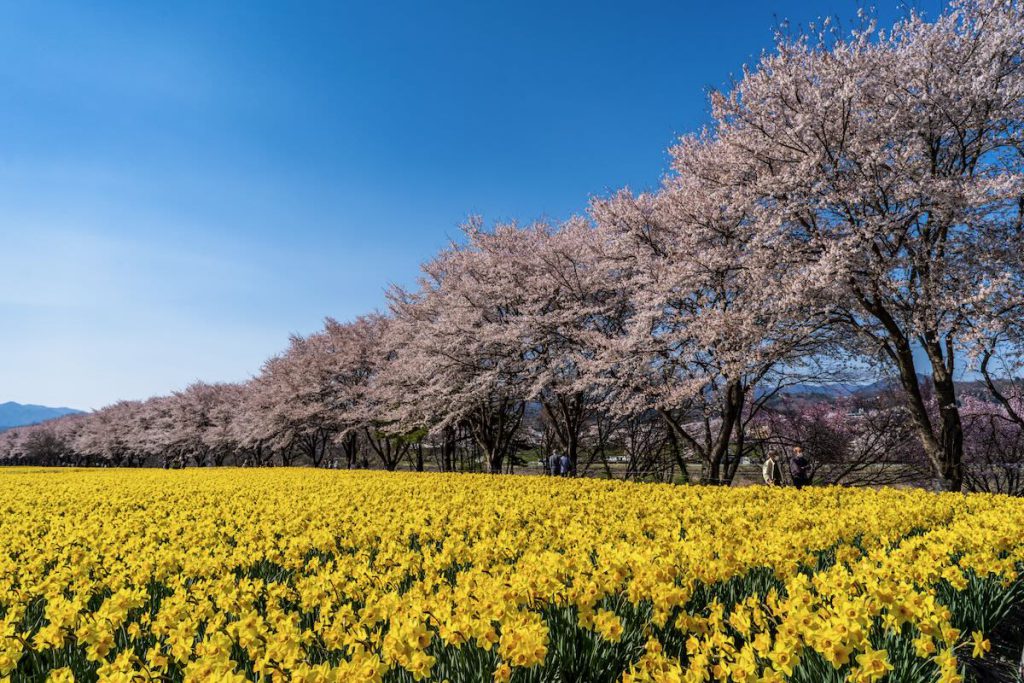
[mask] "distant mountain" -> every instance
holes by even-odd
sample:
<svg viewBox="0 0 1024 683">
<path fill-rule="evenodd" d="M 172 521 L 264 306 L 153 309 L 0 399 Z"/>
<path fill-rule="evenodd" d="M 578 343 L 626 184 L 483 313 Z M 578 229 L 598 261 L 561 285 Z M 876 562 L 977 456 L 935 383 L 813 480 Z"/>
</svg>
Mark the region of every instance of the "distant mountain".
<svg viewBox="0 0 1024 683">
<path fill-rule="evenodd" d="M 792 396 L 817 397 L 831 399 L 875 394 L 897 386 L 894 382 L 883 380 L 863 384 L 847 383 L 835 383 L 819 385 L 811 384 L 796 384 L 783 389 L 782 394 Z"/>
<path fill-rule="evenodd" d="M 0 431 L 14 427 L 34 424 L 65 415 L 79 413 L 83 411 L 62 407 L 51 407 L 11 402 L 0 403 Z"/>
<path fill-rule="evenodd" d="M 833 400 L 843 398 L 867 398 L 890 391 L 903 391 L 897 379 L 882 379 L 871 383 L 865 383 L 797 384 L 786 387 L 780 392 L 781 395 L 812 400 Z M 990 401 L 991 395 L 983 382 L 977 379 L 957 378 L 957 392 L 959 396 L 970 395 Z M 922 386 L 928 386 L 932 380 L 926 374 L 918 373 L 918 378 Z"/>
</svg>

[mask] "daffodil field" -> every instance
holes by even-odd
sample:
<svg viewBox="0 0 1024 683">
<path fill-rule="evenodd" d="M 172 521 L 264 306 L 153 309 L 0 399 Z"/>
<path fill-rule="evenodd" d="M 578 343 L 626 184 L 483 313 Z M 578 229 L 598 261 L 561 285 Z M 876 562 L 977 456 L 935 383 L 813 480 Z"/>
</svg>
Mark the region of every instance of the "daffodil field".
<svg viewBox="0 0 1024 683">
<path fill-rule="evenodd" d="M 534 477 L 299 470 L 8 470 L 0 472 L 0 680 L 205 681 L 209 680 L 602 682 L 607 681 L 974 681 L 994 662 L 1019 659 L 1024 598 L 1024 500 L 984 495 L 936 494 L 914 490 L 709 488 Z"/>
</svg>

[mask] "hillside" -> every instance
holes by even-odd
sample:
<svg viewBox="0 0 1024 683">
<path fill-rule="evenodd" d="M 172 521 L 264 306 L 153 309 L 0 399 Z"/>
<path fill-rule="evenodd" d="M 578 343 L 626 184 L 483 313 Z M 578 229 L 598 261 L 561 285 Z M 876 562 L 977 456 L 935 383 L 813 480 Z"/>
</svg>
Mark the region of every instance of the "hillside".
<svg viewBox="0 0 1024 683">
<path fill-rule="evenodd" d="M 0 403 L 0 431 L 13 427 L 38 423 L 64 415 L 82 412 L 77 410 L 65 407 L 51 407 L 28 404 L 21 404 L 14 402 Z"/>
</svg>

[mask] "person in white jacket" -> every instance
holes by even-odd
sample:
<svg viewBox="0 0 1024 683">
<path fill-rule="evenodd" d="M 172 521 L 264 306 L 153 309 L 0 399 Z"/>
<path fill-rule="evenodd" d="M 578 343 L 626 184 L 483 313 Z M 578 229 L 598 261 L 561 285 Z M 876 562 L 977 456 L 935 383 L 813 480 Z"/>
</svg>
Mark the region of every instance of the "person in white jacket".
<svg viewBox="0 0 1024 683">
<path fill-rule="evenodd" d="M 781 486 L 782 482 L 781 471 L 774 457 L 770 455 L 765 461 L 762 468 L 762 473 L 765 483 L 770 486 Z"/>
</svg>

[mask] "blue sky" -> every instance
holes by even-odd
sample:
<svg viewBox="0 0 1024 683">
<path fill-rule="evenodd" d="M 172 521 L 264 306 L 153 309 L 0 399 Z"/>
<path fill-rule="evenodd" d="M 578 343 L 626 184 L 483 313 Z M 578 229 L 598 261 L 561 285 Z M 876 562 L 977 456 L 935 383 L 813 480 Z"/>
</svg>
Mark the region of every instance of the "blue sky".
<svg viewBox="0 0 1024 683">
<path fill-rule="evenodd" d="M 328 315 L 344 319 L 383 305 L 388 283 L 413 283 L 419 263 L 443 246 L 470 213 L 495 219 L 563 218 L 584 208 L 589 198 L 625 186 L 655 186 L 667 167 L 666 149 L 678 135 L 698 129 L 706 121 L 706 90 L 724 83 L 771 44 L 772 28 L 783 18 L 800 25 L 824 15 L 855 16 L 855 2 L 752 1 L 709 3 L 657 2 L 64 3 L 0 2 L 0 399 L 93 409 L 120 398 L 140 398 L 182 387 L 193 380 L 240 381 L 257 371 L 263 359 L 285 347 L 290 332 L 309 333 Z M 899 12 L 894 1 L 876 5 L 886 21 Z M 918 4 L 934 17 L 939 2 Z"/>
</svg>

